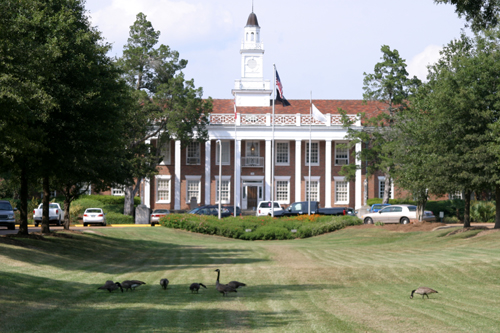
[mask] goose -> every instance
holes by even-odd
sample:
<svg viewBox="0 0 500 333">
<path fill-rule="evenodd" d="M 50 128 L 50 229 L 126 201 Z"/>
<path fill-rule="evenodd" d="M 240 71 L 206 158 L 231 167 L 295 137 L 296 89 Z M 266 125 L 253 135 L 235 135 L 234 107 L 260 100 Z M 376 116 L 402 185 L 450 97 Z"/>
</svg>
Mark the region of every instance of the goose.
<svg viewBox="0 0 500 333">
<path fill-rule="evenodd" d="M 114 282 L 110 280 L 108 280 L 103 286 L 99 287 L 98 288 L 98 289 L 102 289 L 107 290 L 110 292 L 114 291 L 112 290 L 118 290 L 116 289 L 120 288 L 122 293 L 123 291 L 123 289 L 120 283 L 118 282 Z"/>
<path fill-rule="evenodd" d="M 227 284 L 230 286 L 234 287 L 236 290 L 239 286 L 240 287 L 247 286 L 245 285 L 247 284 L 236 281 L 231 281 Z"/>
<path fill-rule="evenodd" d="M 220 270 L 218 269 L 214 270 L 219 273 L 218 274 L 216 282 L 216 290 L 223 294 L 223 296 L 227 296 L 227 293 L 230 292 L 237 292 L 236 288 L 232 286 L 219 283 L 220 274 Z"/>
<path fill-rule="evenodd" d="M 147 284 L 146 283 L 138 280 L 125 280 L 127 281 L 123 281 L 121 285 L 124 287 L 127 292 L 130 288 L 133 291 L 137 287 L 143 284 Z"/>
<path fill-rule="evenodd" d="M 165 278 L 160 280 L 160 285 L 161 285 L 163 289 L 167 289 L 168 283 L 169 285 L 169 280 Z"/>
<path fill-rule="evenodd" d="M 427 298 L 429 298 L 428 294 L 437 293 L 439 292 L 435 290 L 427 287 L 419 287 L 419 288 L 412 291 L 411 294 L 410 299 L 412 299 L 414 293 L 423 295 L 422 296 L 423 299 L 425 295 Z"/>
<path fill-rule="evenodd" d="M 195 291 L 198 293 L 198 292 L 200 288 L 200 287 L 204 287 L 205 289 L 207 288 L 204 284 L 200 283 L 192 283 L 189 288 L 192 292 L 192 294 L 194 290 Z"/>
</svg>

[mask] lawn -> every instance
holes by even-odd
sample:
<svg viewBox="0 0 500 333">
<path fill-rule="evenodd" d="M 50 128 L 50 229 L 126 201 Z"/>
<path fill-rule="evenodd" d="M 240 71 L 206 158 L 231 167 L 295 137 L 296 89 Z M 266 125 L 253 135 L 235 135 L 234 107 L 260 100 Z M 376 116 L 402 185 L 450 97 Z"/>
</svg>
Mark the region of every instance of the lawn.
<svg viewBox="0 0 500 333">
<path fill-rule="evenodd" d="M 375 227 L 367 229 L 349 228 L 312 238 L 283 241 L 244 241 L 198 234 L 161 227 L 147 228 L 92 228 L 96 233 L 68 234 L 72 237 L 48 237 L 44 240 L 26 239 L 0 240 L 0 332 L 189 332 L 198 331 L 229 332 L 446 332 L 499 332 L 500 324 L 500 233 L 471 231 L 445 237 L 449 230 L 429 232 L 391 232 Z M 138 279 L 148 283 L 131 292 L 110 292 L 96 289 L 107 280 L 122 281 L 128 279 Z M 216 268 L 221 269 L 221 283 L 237 280 L 248 284 L 226 298 L 215 291 Z M 419 295 L 409 300 L 410 291 L 420 286 L 427 286 L 440 291 L 424 301 Z M 202 282 L 209 288 L 192 295 L 188 288 L 192 282 Z M 171 281 L 168 290 L 160 289 L 159 280 L 166 277 Z"/>
</svg>

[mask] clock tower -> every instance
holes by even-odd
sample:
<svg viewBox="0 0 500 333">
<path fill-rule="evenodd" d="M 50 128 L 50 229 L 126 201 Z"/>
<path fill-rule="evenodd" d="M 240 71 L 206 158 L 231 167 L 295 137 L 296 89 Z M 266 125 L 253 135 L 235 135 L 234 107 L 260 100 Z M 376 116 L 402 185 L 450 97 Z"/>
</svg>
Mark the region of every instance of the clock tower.
<svg viewBox="0 0 500 333">
<path fill-rule="evenodd" d="M 258 23 L 257 17 L 253 11 L 248 18 L 246 26 L 244 28 L 244 35 L 240 50 L 241 58 L 241 79 L 235 80 L 235 84 L 232 93 L 235 97 L 236 102 L 236 106 L 269 106 L 272 92 L 269 80 L 263 80 L 263 64 L 264 46 L 261 40 L 260 31 L 260 27 Z"/>
</svg>

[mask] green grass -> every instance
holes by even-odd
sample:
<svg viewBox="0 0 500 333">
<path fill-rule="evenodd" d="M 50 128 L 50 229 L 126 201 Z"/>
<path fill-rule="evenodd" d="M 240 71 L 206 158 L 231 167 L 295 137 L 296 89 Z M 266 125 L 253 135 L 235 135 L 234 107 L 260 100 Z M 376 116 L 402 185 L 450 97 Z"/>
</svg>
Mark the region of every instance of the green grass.
<svg viewBox="0 0 500 333">
<path fill-rule="evenodd" d="M 497 332 L 500 328 L 500 309 L 497 295 L 500 288 L 500 233 L 479 234 L 472 231 L 445 237 L 446 231 L 404 233 L 390 232 L 380 229 L 345 229 L 313 238 L 283 241 L 265 241 L 249 242 L 158 227 L 140 228 L 95 228 L 96 234 L 72 235 L 74 238 L 48 237 L 44 240 L 21 239 L 25 246 L 0 243 L 0 332 L 235 332 L 461 332 Z M 147 282 L 134 292 L 114 293 L 96 289 L 107 280 L 122 281 L 127 279 L 138 279 Z M 237 280 L 248 284 L 237 293 L 224 298 L 215 289 L 216 268 L 221 268 L 221 282 Z M 440 291 L 424 300 L 419 296 L 409 300 L 410 291 L 420 286 L 427 286 Z M 193 282 L 202 282 L 208 286 L 197 295 L 189 292 L 188 285 Z M 162 290 L 158 282 L 162 277 L 170 280 L 169 290 Z"/>
</svg>

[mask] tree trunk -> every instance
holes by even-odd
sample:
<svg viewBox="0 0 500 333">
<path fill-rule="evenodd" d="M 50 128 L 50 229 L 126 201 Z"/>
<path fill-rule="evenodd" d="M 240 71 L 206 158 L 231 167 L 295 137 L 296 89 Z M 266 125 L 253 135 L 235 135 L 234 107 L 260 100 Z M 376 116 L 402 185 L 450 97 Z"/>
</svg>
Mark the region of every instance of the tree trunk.
<svg viewBox="0 0 500 333">
<path fill-rule="evenodd" d="M 49 212 L 50 194 L 50 190 L 49 177 L 44 175 L 43 180 L 43 197 L 42 201 L 43 207 L 43 213 L 42 217 L 41 232 L 44 233 L 50 233 L 49 220 Z"/>
<path fill-rule="evenodd" d="M 464 214 L 464 228 L 466 228 L 470 227 L 470 212 L 471 196 L 471 192 L 470 190 L 466 190 L 464 194 L 465 194 L 464 201 L 465 201 Z"/>
<path fill-rule="evenodd" d="M 425 210 L 425 206 L 427 201 L 427 198 L 421 198 L 417 203 L 417 218 L 420 223 L 421 221 L 422 223 Z"/>
<path fill-rule="evenodd" d="M 496 184 L 495 187 L 495 193 L 496 209 L 495 224 L 494 228 L 496 229 L 500 228 L 500 184 Z"/>
<path fill-rule="evenodd" d="M 391 191 L 391 179 L 389 173 L 390 168 L 387 168 L 387 171 L 385 175 L 385 181 L 384 183 L 385 185 L 383 199 L 383 204 L 388 204 L 389 202 Z"/>
<path fill-rule="evenodd" d="M 64 204 L 64 220 L 63 227 L 64 225 L 64 230 L 69 230 L 70 226 L 70 208 L 71 200 L 69 196 L 69 194 L 68 193 L 65 197 Z"/>
<path fill-rule="evenodd" d="M 20 212 L 20 224 L 18 234 L 28 235 L 28 216 L 29 212 L 27 211 L 28 207 L 28 184 L 26 172 L 27 172 L 25 167 L 21 167 L 21 179 L 20 199 L 21 203 Z"/>
<path fill-rule="evenodd" d="M 124 215 L 126 215 L 133 216 L 134 212 L 134 198 L 138 191 L 139 190 L 142 179 L 143 178 L 138 178 L 136 184 L 132 186 L 126 186 L 125 189 L 124 210 Z"/>
</svg>

